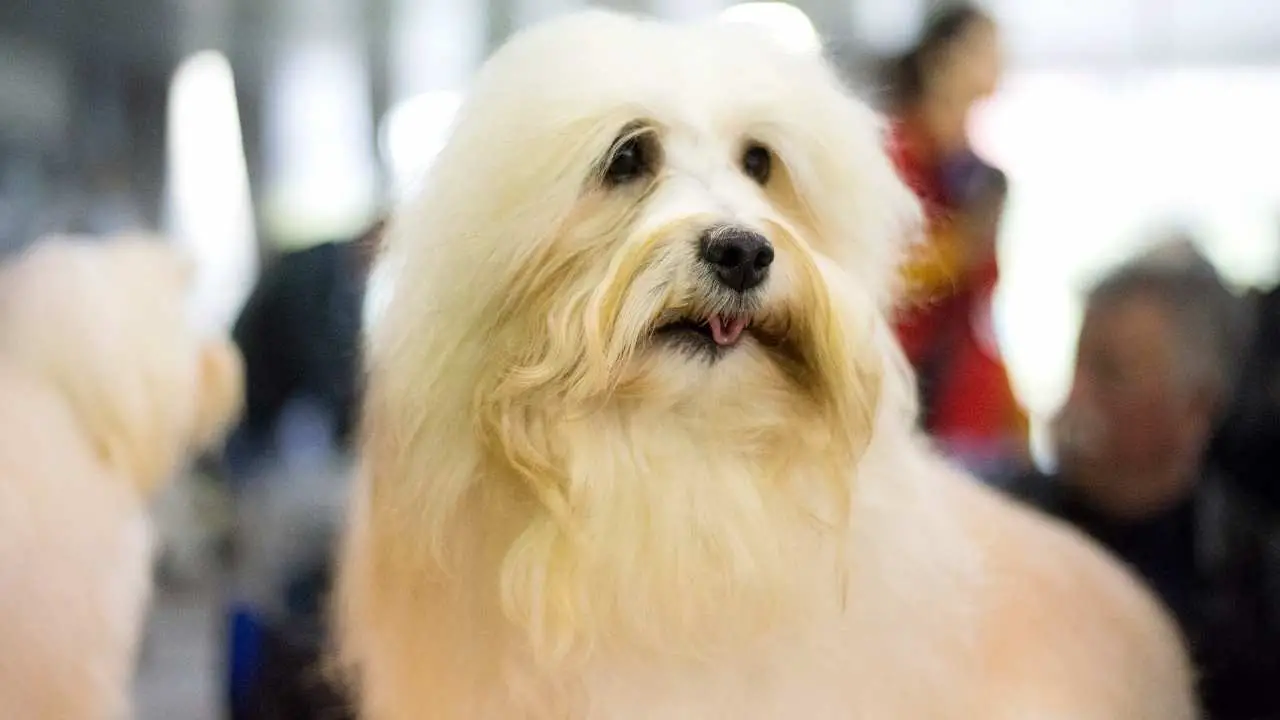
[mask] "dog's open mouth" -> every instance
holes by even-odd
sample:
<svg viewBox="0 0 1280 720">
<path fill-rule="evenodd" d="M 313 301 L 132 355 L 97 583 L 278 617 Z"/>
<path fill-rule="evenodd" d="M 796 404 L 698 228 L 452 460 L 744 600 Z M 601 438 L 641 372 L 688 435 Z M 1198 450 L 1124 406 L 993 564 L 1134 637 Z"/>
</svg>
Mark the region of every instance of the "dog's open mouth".
<svg viewBox="0 0 1280 720">
<path fill-rule="evenodd" d="M 749 317 L 742 315 L 729 315 L 714 313 L 704 319 L 684 318 L 659 326 L 655 332 L 655 336 L 666 338 L 708 349 L 728 349 L 737 345 L 750 328 L 751 322 Z"/>
</svg>

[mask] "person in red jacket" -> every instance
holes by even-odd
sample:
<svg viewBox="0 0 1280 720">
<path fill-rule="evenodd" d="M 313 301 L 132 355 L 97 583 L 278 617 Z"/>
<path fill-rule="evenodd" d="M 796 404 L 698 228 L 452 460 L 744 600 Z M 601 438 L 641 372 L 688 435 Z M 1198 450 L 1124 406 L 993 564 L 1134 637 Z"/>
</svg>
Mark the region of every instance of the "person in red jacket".
<svg viewBox="0 0 1280 720">
<path fill-rule="evenodd" d="M 905 180 L 923 200 L 929 223 L 929 237 L 905 263 L 908 293 L 897 320 L 899 337 L 919 376 L 924 427 L 952 455 L 980 475 L 991 477 L 1017 471 L 1027 462 L 1027 419 L 1013 392 L 992 330 L 991 301 L 999 276 L 994 246 L 1009 185 L 1005 174 L 979 157 L 969 146 L 966 121 L 973 106 L 996 90 L 1001 68 L 999 33 L 995 20 L 974 6 L 960 5 L 946 8 L 932 16 L 916 46 L 893 64 L 890 80 L 894 120 L 890 151 Z"/>
</svg>

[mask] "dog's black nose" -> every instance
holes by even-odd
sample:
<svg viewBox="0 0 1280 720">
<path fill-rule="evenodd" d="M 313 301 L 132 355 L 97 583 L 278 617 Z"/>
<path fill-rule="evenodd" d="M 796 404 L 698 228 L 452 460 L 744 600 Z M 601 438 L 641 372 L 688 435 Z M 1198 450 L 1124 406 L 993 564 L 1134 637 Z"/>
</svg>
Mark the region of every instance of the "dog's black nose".
<svg viewBox="0 0 1280 720">
<path fill-rule="evenodd" d="M 760 285 L 767 276 L 769 267 L 774 259 L 774 250 L 769 240 L 759 233 L 746 228 L 731 226 L 718 226 L 708 230 L 701 236 L 700 251 L 702 259 L 713 267 L 717 276 L 722 283 L 733 290 L 744 292 Z"/>
</svg>

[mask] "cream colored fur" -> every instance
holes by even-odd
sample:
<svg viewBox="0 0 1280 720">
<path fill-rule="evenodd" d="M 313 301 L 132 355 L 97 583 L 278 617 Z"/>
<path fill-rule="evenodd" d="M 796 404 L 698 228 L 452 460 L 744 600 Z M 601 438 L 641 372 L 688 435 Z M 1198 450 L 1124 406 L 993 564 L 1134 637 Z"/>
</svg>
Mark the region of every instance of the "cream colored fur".
<svg viewBox="0 0 1280 720">
<path fill-rule="evenodd" d="M 0 511 L 0 717 L 39 720 L 116 720 L 131 717 L 129 698 L 137 645 L 151 585 L 152 531 L 146 510 L 150 496 L 194 448 L 217 440 L 238 411 L 242 380 L 239 357 L 226 338 L 203 339 L 192 332 L 185 308 L 190 270 L 174 250 L 150 239 L 124 238 L 106 241 L 47 239 L 0 269 Z"/>
<path fill-rule="evenodd" d="M 912 382 L 885 321 L 900 246 L 918 225 L 918 209 L 882 152 L 879 121 L 815 58 L 786 54 L 746 27 L 667 25 L 590 11 L 525 32 L 486 64 L 421 197 L 391 224 L 384 264 L 394 276 L 393 296 L 372 335 L 362 477 L 352 508 L 337 597 L 341 655 L 367 720 L 719 718 L 1083 718 L 1182 719 L 1194 716 L 1189 669 L 1174 627 L 1132 579 L 1074 533 L 1017 509 L 946 466 L 915 436 Z M 778 257 L 752 311 L 752 334 L 714 360 L 690 355 L 651 334 L 671 318 L 720 312 L 728 301 L 708 288 L 694 250 L 701 231 L 724 222 L 752 228 L 769 237 Z M 657 175 L 617 188 L 601 181 L 611 146 L 639 126 L 661 149 Z M 738 165 L 748 139 L 772 149 L 774 174 L 761 188 Z"/>
</svg>

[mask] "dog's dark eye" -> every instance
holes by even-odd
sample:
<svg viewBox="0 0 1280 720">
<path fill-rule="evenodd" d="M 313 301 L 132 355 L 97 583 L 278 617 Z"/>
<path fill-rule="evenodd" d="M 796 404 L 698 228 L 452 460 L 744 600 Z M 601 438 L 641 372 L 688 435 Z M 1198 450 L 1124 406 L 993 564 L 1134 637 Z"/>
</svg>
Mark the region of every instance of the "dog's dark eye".
<svg viewBox="0 0 1280 720">
<path fill-rule="evenodd" d="M 766 184 L 770 178 L 772 162 L 772 153 L 768 148 L 758 143 L 750 143 L 744 151 L 741 162 L 744 173 L 749 177 L 762 186 Z"/>
<path fill-rule="evenodd" d="M 629 183 L 651 173 L 654 161 L 654 151 L 651 138 L 645 134 L 633 134 L 617 144 L 613 150 L 604 176 L 605 182 L 610 185 L 615 186 Z"/>
</svg>

